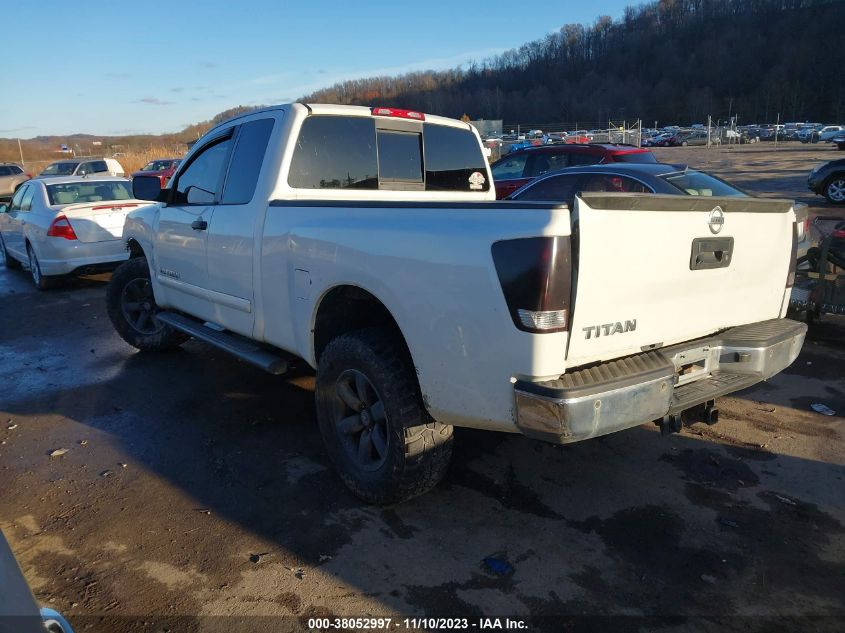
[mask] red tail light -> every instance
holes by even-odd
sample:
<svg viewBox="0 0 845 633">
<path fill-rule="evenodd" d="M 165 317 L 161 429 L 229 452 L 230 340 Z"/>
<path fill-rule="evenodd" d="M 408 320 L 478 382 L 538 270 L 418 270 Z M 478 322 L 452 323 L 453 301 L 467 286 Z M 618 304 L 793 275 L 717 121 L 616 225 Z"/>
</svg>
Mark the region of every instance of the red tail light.
<svg viewBox="0 0 845 633">
<path fill-rule="evenodd" d="M 560 236 L 513 239 L 496 242 L 492 245 L 493 260 L 510 314 L 516 327 L 522 330 L 535 333 L 562 331 L 568 329 L 572 270 L 570 238 Z"/>
<path fill-rule="evenodd" d="M 845 238 L 845 229 L 834 229 L 831 234 L 833 238 Z"/>
<path fill-rule="evenodd" d="M 410 119 L 424 121 L 426 116 L 421 112 L 403 109 L 383 107 L 373 107 L 371 110 L 373 116 L 385 116 Z"/>
<path fill-rule="evenodd" d="M 51 223 L 47 231 L 47 236 L 55 237 L 59 237 L 70 240 L 76 240 L 78 239 L 68 219 L 63 215 L 58 215 Z"/>
</svg>

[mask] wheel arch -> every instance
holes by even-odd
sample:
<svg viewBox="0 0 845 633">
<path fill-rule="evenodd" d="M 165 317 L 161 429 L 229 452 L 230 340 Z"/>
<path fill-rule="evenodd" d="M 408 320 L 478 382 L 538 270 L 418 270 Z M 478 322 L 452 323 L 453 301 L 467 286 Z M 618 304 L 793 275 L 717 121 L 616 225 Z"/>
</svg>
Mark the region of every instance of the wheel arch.
<svg viewBox="0 0 845 633">
<path fill-rule="evenodd" d="M 394 332 L 410 362 L 412 358 L 409 347 L 397 320 L 384 302 L 366 288 L 351 284 L 339 284 L 326 289 L 315 303 L 314 315 L 312 321 L 311 353 L 316 366 L 322 353 L 330 341 L 339 336 L 357 330 L 369 327 L 379 327 Z"/>
<path fill-rule="evenodd" d="M 131 237 L 126 240 L 126 247 L 130 254 L 130 259 L 141 257 L 146 257 L 146 254 L 138 240 L 133 237 Z"/>
</svg>

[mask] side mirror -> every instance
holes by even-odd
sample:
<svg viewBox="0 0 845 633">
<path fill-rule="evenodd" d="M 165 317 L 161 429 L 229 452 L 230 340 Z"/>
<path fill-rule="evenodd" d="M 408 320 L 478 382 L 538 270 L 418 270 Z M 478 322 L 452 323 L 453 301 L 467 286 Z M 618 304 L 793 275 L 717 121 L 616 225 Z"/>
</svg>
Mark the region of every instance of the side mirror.
<svg viewBox="0 0 845 633">
<path fill-rule="evenodd" d="M 156 176 L 145 176 L 139 175 L 132 178 L 132 187 L 133 197 L 137 199 L 152 201 L 158 201 L 162 191 L 160 179 Z"/>
<path fill-rule="evenodd" d="M 4 205 L 0 205 L 0 214 L 5 213 L 9 210 L 8 209 L 7 205 L 3 204 Z"/>
<path fill-rule="evenodd" d="M 88 172 L 86 170 L 82 169 L 77 172 L 77 175 L 82 177 L 86 176 Z"/>
</svg>

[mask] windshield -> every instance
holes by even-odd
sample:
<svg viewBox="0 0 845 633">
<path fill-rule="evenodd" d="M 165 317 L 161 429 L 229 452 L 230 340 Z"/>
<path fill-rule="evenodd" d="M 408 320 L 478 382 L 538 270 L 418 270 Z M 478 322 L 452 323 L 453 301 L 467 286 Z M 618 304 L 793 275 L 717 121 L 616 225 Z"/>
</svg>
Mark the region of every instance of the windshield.
<svg viewBox="0 0 845 633">
<path fill-rule="evenodd" d="M 47 185 L 47 192 L 51 205 L 59 205 L 119 200 L 128 200 L 132 198 L 127 182 L 121 181 L 93 181 L 89 182 Z"/>
<path fill-rule="evenodd" d="M 687 195 L 700 196 L 738 196 L 745 197 L 749 195 L 745 192 L 712 175 L 702 172 L 689 169 L 683 172 L 678 172 L 661 175 L 660 177 Z"/>
<path fill-rule="evenodd" d="M 61 162 L 59 163 L 53 163 L 43 170 L 40 175 L 58 175 L 62 176 L 67 175 L 72 175 L 75 169 L 79 163 L 71 162 Z"/>
<path fill-rule="evenodd" d="M 143 167 L 141 171 L 163 171 L 169 169 L 172 165 L 173 161 L 165 160 L 156 160 L 148 163 Z"/>
</svg>

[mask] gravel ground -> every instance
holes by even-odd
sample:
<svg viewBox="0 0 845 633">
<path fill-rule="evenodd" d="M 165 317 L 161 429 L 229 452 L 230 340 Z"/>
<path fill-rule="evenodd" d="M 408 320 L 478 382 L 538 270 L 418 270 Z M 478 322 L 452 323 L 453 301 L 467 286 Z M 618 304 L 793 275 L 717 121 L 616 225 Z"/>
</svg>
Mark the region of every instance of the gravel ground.
<svg viewBox="0 0 845 633">
<path fill-rule="evenodd" d="M 813 329 L 797 363 L 769 382 L 720 401 L 721 422 L 713 428 L 697 423 L 668 438 L 649 425 L 580 444 L 559 448 L 512 435 L 459 431 L 452 469 L 443 484 L 430 494 L 395 508 L 367 507 L 348 494 L 328 465 L 315 424 L 312 373 L 302 365 L 283 378 L 272 377 L 195 341 L 161 356 L 137 353 L 115 336 L 102 301 L 107 275 L 74 281 L 53 292 L 35 292 L 25 272 L 0 269 L 0 525 L 40 603 L 61 610 L 80 631 L 280 631 L 308 627 L 308 617 L 393 616 L 470 617 L 470 629 L 483 616 L 533 617 L 530 630 L 841 630 L 845 590 L 845 319 L 828 317 Z M 753 189 L 801 198 L 820 213 L 831 209 L 801 189 L 808 168 L 832 152 L 806 146 L 776 150 L 682 148 L 658 151 L 661 158 L 703 166 Z M 838 414 L 824 417 L 809 407 L 822 402 Z"/>
</svg>

